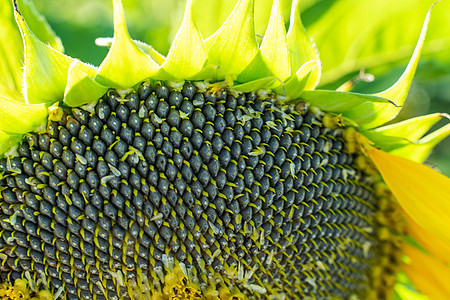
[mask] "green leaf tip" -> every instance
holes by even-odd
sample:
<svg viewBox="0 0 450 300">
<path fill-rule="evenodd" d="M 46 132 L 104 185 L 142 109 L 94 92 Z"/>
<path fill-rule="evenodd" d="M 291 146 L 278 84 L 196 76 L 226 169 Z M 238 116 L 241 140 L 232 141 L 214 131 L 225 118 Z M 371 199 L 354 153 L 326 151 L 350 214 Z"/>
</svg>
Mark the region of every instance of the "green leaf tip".
<svg viewBox="0 0 450 300">
<path fill-rule="evenodd" d="M 16 3 L 14 0 L 15 12 L 15 18 L 22 35 L 23 43 L 24 41 L 25 62 L 23 78 L 23 94 L 27 103 L 51 103 L 62 100 L 67 79 L 67 71 L 73 59 L 61 53 L 39 40 L 30 30 L 24 18 L 19 11 Z"/>
<path fill-rule="evenodd" d="M 159 65 L 139 48 L 131 39 L 126 26 L 123 8 L 121 0 L 113 0 L 114 16 L 114 38 L 110 49 L 106 57 L 101 64 L 97 74 L 94 79 L 101 84 L 111 87 L 118 88 L 128 88 L 153 75 L 158 71 Z"/>
<path fill-rule="evenodd" d="M 192 4 L 193 0 L 187 0 L 184 16 L 181 26 L 175 37 L 165 61 L 162 66 L 162 70 L 169 75 L 171 79 L 190 79 L 194 75 L 201 71 L 207 58 L 207 54 L 203 40 L 201 35 L 193 20 L 192 13 Z"/>
<path fill-rule="evenodd" d="M 405 101 L 415 74 L 425 40 L 428 27 L 433 7 L 440 1 L 436 1 L 430 7 L 425 18 L 419 38 L 410 60 L 405 70 L 397 82 L 387 89 L 374 95 L 377 96 L 389 99 L 396 104 L 397 107 L 380 103 L 366 103 L 358 106 L 351 110 L 346 112 L 346 116 L 354 120 L 364 128 L 374 128 L 383 124 L 391 120 L 397 116 L 401 109 Z"/>
<path fill-rule="evenodd" d="M 253 60 L 259 51 L 255 36 L 254 19 L 254 0 L 239 0 L 230 15 L 218 30 L 211 36 L 204 41 L 208 56 L 207 64 L 198 76 L 198 79 L 207 79 L 222 80 L 227 76 L 236 76 L 242 72 Z"/>
</svg>

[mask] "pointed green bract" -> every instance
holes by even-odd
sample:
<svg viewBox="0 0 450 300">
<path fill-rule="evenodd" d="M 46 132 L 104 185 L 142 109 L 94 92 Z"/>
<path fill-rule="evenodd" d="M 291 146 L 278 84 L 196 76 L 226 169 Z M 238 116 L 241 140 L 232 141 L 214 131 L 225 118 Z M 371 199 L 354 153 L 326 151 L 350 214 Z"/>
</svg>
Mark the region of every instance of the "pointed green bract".
<svg viewBox="0 0 450 300">
<path fill-rule="evenodd" d="M 255 38 L 254 21 L 254 0 L 239 0 L 233 11 L 221 27 L 211 36 L 205 40 L 205 44 L 208 54 L 207 67 L 198 75 L 203 79 L 209 79 L 222 80 L 227 76 L 236 76 L 242 72 L 252 61 L 255 57 L 258 51 L 258 46 Z"/>
<path fill-rule="evenodd" d="M 158 65 L 162 65 L 165 61 L 166 57 L 160 53 L 150 45 L 147 44 L 141 41 L 132 39 L 134 40 L 132 40 L 139 48 L 139 49 L 152 58 Z M 109 47 L 113 44 L 114 38 L 102 37 L 104 38 L 96 38 L 95 42 L 97 46 L 105 47 Z"/>
<path fill-rule="evenodd" d="M 0 97 L 0 130 L 9 133 L 25 134 L 25 133 L 33 131 L 37 127 L 41 125 L 46 121 L 48 114 L 47 106 L 45 103 L 39 104 L 27 104 Z"/>
<path fill-rule="evenodd" d="M 269 68 L 273 75 L 283 81 L 285 81 L 291 74 L 289 54 L 284 23 L 281 0 L 274 0 L 270 18 L 260 49 L 264 61 Z"/>
<path fill-rule="evenodd" d="M 269 22 L 260 48 L 252 62 L 248 66 L 237 78 L 237 81 L 244 84 L 255 81 L 262 82 L 260 79 L 272 77 L 278 78 L 278 80 L 273 82 L 273 84 L 263 88 L 274 88 L 281 84 L 276 84 L 277 82 L 281 83 L 291 76 L 289 57 L 289 53 L 287 45 L 286 34 L 284 23 L 282 8 L 282 4 L 280 0 L 274 0 L 273 3 Z M 268 78 L 266 81 L 270 81 Z"/>
<path fill-rule="evenodd" d="M 38 39 L 45 43 L 47 43 L 54 49 L 62 53 L 64 52 L 64 48 L 60 38 L 54 32 L 46 20 L 37 10 L 32 1 L 28 0 L 19 0 L 19 9 L 21 13 L 27 21 L 27 24 Z"/>
<path fill-rule="evenodd" d="M 345 113 L 345 116 L 353 119 L 364 128 L 373 128 L 381 125 L 393 119 L 400 111 L 405 101 L 415 73 L 424 43 L 432 9 L 437 2 L 432 5 L 427 14 L 417 44 L 407 67 L 402 75 L 395 84 L 386 90 L 375 95 L 389 99 L 397 105 L 397 107 L 378 103 L 368 103 L 360 105 Z"/>
<path fill-rule="evenodd" d="M 0 70 L 1 77 L 0 84 L 0 96 L 18 100 L 22 98 L 21 92 L 22 86 L 21 72 L 23 57 L 23 42 L 15 20 L 11 1 L 4 1 L 3 5 L 0 6 Z M 14 48 L 14 52 L 10 50 Z"/>
<path fill-rule="evenodd" d="M 7 0 L 2 2 L 0 9 L 0 72 L 2 78 L 0 81 L 0 96 L 10 98 L 19 101 L 25 101 L 21 93 L 22 89 L 22 81 L 23 51 L 23 42 L 15 19 L 13 5 L 11 0 Z M 63 47 L 61 41 L 54 33 L 43 17 L 39 14 L 31 1 L 27 0 L 21 0 L 19 3 L 20 11 L 27 20 L 27 24 L 38 38 L 45 43 L 47 43 L 59 51 L 63 51 Z"/>
<path fill-rule="evenodd" d="M 111 47 L 106 57 L 101 64 L 97 75 L 95 78 L 96 81 L 106 86 L 118 88 L 128 88 L 153 75 L 157 72 L 159 68 L 158 64 L 142 51 L 139 48 L 131 39 L 126 28 L 125 19 L 122 4 L 120 0 L 113 0 L 114 10 L 114 39 Z"/>
<path fill-rule="evenodd" d="M 64 95 L 64 104 L 72 107 L 76 107 L 84 105 L 92 102 L 98 99 L 108 90 L 108 88 L 96 82 L 93 78 L 96 73 L 96 69 L 84 64 L 78 60 L 74 60 L 69 67 L 69 72 L 67 84 Z"/>
<path fill-rule="evenodd" d="M 162 66 L 162 70 L 170 75 L 171 79 L 189 79 L 201 70 L 207 58 L 206 50 L 201 35 L 194 22 L 192 16 L 192 0 L 186 0 L 186 7 L 184 17 L 180 28 L 173 42 L 166 59 Z"/>
<path fill-rule="evenodd" d="M 305 91 L 300 95 L 300 99 L 308 102 L 324 111 L 336 113 L 344 112 L 350 109 L 359 104 L 364 103 L 385 103 L 389 105 L 395 106 L 394 104 L 390 103 L 388 99 L 383 98 L 371 95 L 355 93 L 344 92 L 325 90 L 313 90 L 309 91 Z"/>
<path fill-rule="evenodd" d="M 293 77 L 296 71 L 305 63 L 312 60 L 320 60 L 318 51 L 310 38 L 307 34 L 300 17 L 300 0 L 293 0 L 292 5 L 290 22 L 290 27 L 287 36 L 288 47 L 290 56 L 291 73 Z M 312 90 L 318 85 L 321 74 L 321 64 L 317 64 L 308 76 L 308 80 L 305 86 L 305 90 Z"/>
<path fill-rule="evenodd" d="M 449 136 L 450 136 L 450 124 L 447 124 L 439 129 L 427 135 L 414 143 L 409 143 L 402 147 L 397 148 L 389 152 L 389 153 L 409 159 L 416 162 L 424 162 L 430 154 L 433 149 L 443 140 Z"/>
<path fill-rule="evenodd" d="M 20 29 L 24 43 L 25 53 L 25 64 L 23 78 L 23 91 L 26 102 L 31 103 L 52 103 L 61 100 L 63 97 L 67 79 L 67 71 L 69 66 L 73 59 L 57 51 L 41 41 L 31 32 L 22 15 L 15 9 L 15 15 L 16 21 Z"/>
</svg>

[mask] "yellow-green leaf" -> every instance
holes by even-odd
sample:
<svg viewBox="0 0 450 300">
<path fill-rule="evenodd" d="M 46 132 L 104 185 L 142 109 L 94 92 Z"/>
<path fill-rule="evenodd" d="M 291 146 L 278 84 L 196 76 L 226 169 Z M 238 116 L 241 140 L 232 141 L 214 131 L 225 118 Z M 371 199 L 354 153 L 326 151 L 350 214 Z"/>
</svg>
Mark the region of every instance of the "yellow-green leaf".
<svg viewBox="0 0 450 300">
<path fill-rule="evenodd" d="M 205 44 L 208 54 L 208 60 L 205 68 L 201 73 L 202 79 L 209 78 L 217 80 L 222 80 L 227 76 L 236 76 L 244 70 L 254 59 L 258 51 L 258 46 L 255 38 L 254 21 L 254 0 L 239 0 L 231 14 L 220 28 L 211 36 L 205 40 Z"/>
<path fill-rule="evenodd" d="M 46 122 L 48 114 L 47 106 L 45 103 L 37 104 L 27 104 L 0 97 L 0 130 L 9 133 L 24 134 L 31 131 Z"/>
<path fill-rule="evenodd" d="M 110 49 L 106 57 L 100 65 L 97 76 L 95 78 L 96 81 L 106 86 L 120 88 L 128 88 L 153 75 L 157 72 L 159 68 L 158 64 L 142 51 L 139 48 L 131 39 L 127 29 L 121 0 L 113 0 L 114 10 L 114 39 Z"/>
<path fill-rule="evenodd" d="M 27 25 L 24 18 L 16 8 L 15 13 L 16 21 L 20 29 L 24 43 L 25 53 L 25 64 L 23 78 L 23 89 L 25 100 L 29 103 L 52 103 L 61 100 L 63 97 L 67 79 L 67 74 L 68 68 L 73 59 L 61 53 L 39 40 L 31 31 Z"/>
<path fill-rule="evenodd" d="M 429 134 L 424 137 L 413 143 L 408 143 L 407 145 L 391 150 L 390 153 L 404 157 L 417 162 L 421 162 L 425 161 L 435 147 L 439 143 L 450 135 L 450 124 L 448 124 Z"/>
<path fill-rule="evenodd" d="M 370 95 L 356 93 L 335 91 L 329 90 L 306 90 L 300 95 L 300 99 L 308 102 L 324 111 L 338 113 L 344 112 L 350 109 L 359 104 L 364 103 L 387 103 L 394 106 L 388 99 Z"/>
<path fill-rule="evenodd" d="M 93 102 L 103 95 L 109 88 L 98 83 L 93 79 L 96 73 L 96 69 L 84 64 L 78 60 L 74 60 L 69 67 L 69 72 L 67 84 L 64 95 L 64 103 L 69 106 L 76 107 Z"/>
<path fill-rule="evenodd" d="M 193 20 L 192 13 L 192 0 L 187 0 L 184 17 L 180 28 L 176 35 L 162 68 L 164 72 L 169 74 L 171 78 L 177 80 L 188 79 L 197 73 L 202 69 L 207 57 L 205 46 L 202 37 Z"/>
<path fill-rule="evenodd" d="M 387 184 L 400 205 L 409 216 L 422 227 L 434 234 L 444 242 L 450 245 L 450 231 L 448 225 L 448 221 L 450 218 L 450 203 L 449 199 L 450 191 L 450 178 L 447 177 L 429 167 L 398 156 L 390 154 L 372 147 L 368 152 L 368 154 L 380 172 L 384 180 Z"/>
<path fill-rule="evenodd" d="M 293 0 L 292 5 L 290 21 L 290 26 L 287 34 L 288 50 L 289 48 L 291 70 L 292 76 L 296 75 L 295 73 L 302 65 L 308 61 L 320 61 L 318 50 L 312 40 L 307 34 L 301 20 L 300 7 L 300 0 Z M 317 64 L 308 76 L 308 80 L 305 86 L 305 90 L 312 90 L 317 86 L 320 80 L 321 72 L 321 64 Z"/>
<path fill-rule="evenodd" d="M 400 111 L 405 101 L 419 61 L 420 56 L 425 40 L 427 30 L 430 19 L 431 11 L 434 5 L 433 3 L 427 14 L 415 49 L 407 67 L 402 75 L 394 85 L 382 92 L 375 94 L 377 96 L 389 99 L 398 106 L 397 107 L 381 103 L 367 103 L 359 105 L 344 114 L 345 116 L 350 118 L 357 122 L 362 128 L 373 128 L 381 125 L 393 119 Z"/>
</svg>

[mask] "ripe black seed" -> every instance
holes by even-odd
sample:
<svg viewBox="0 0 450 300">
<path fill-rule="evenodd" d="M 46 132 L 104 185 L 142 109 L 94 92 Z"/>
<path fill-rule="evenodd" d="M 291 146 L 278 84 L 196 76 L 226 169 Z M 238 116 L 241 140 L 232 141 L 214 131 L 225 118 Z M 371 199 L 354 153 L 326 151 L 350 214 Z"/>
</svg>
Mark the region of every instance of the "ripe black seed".
<svg viewBox="0 0 450 300">
<path fill-rule="evenodd" d="M 374 226 L 358 216 L 369 216 L 374 213 L 367 203 L 375 203 L 370 182 L 366 183 L 364 173 L 352 170 L 353 157 L 344 151 L 344 143 L 339 130 L 324 129 L 319 126 L 320 119 L 306 109 L 302 112 L 276 106 L 272 99 L 260 100 L 255 92 L 236 96 L 221 90 L 215 94 L 198 92 L 193 84 L 186 83 L 180 92 L 172 91 L 162 83 L 154 87 L 148 82 L 140 85 L 137 92 L 129 93 L 124 101 L 112 90 L 96 106 L 94 115 L 78 108 L 72 109 L 73 117 L 65 116 L 61 122 L 50 124 L 49 134 L 30 134 L 19 147 L 20 158 L 12 159 L 10 168 L 5 159 L 0 160 L 0 170 L 8 176 L 0 180 L 2 187 L 0 202 L 3 215 L 0 222 L 3 232 L 0 247 L 13 247 L 0 271 L 0 276 L 24 277 L 25 270 L 45 272 L 51 288 L 58 289 L 65 282 L 64 293 L 68 299 L 92 298 L 94 292 L 99 299 L 105 299 L 101 290 L 96 286 L 89 288 L 85 264 L 89 264 L 90 279 L 106 283 L 107 299 L 118 299 L 120 292 L 127 299 L 127 289 L 116 287 L 109 266 L 117 269 L 141 267 L 144 275 L 150 268 L 163 267 L 162 253 L 188 263 L 189 255 L 197 271 L 204 271 L 203 265 L 212 267 L 217 273 L 224 269 L 223 261 L 236 268 L 245 263 L 251 268 L 257 266 L 256 258 L 264 263 L 270 257 L 280 265 L 288 281 L 294 275 L 304 281 L 310 274 L 292 267 L 320 260 L 320 253 L 333 250 L 344 236 L 363 244 L 369 240 L 352 228 L 366 228 Z M 338 253 L 335 262 L 351 265 L 366 275 L 369 265 L 360 247 L 352 245 L 345 251 L 362 260 L 354 262 Z M 344 292 L 325 281 L 319 288 L 348 299 L 351 288 L 358 290 L 364 285 L 339 278 L 338 283 L 349 290 Z M 258 268 L 254 274 L 264 283 L 284 279 L 273 262 L 270 269 L 271 277 Z M 366 282 L 334 264 L 324 262 L 329 270 Z M 136 278 L 136 272 L 122 274 L 128 278 Z M 14 224 L 6 222 L 14 213 L 16 220 Z M 21 170 L 22 174 L 12 174 L 11 168 Z M 297 292 L 303 296 L 309 295 L 306 289 Z M 319 280 L 323 278 L 312 271 Z"/>
<path fill-rule="evenodd" d="M 125 98 L 125 104 L 129 109 L 131 111 L 135 110 L 136 111 L 138 110 L 140 101 L 137 93 L 133 91 L 134 92 L 129 93 Z"/>
<path fill-rule="evenodd" d="M 130 112 L 127 106 L 126 106 L 122 104 L 119 104 L 116 110 L 116 115 L 122 123 L 123 122 L 127 122 Z"/>
</svg>

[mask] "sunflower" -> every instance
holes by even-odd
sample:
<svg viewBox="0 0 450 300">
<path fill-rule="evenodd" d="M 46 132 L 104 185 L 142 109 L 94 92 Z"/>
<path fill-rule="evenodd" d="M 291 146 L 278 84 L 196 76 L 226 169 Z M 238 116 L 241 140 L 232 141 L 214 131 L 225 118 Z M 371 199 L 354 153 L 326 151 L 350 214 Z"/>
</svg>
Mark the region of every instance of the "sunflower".
<svg viewBox="0 0 450 300">
<path fill-rule="evenodd" d="M 267 28 L 261 42 L 255 32 L 254 0 L 240 0 L 218 30 L 205 40 L 193 20 L 193 0 L 187 0 L 182 22 L 166 57 L 145 43 L 131 39 L 127 29 L 121 0 L 114 0 L 114 37 L 97 40 L 110 50 L 98 68 L 63 54 L 62 44 L 29 0 L 2 6 L 1 36 L 2 81 L 0 85 L 0 257 L 1 299 L 275 299 L 390 299 L 394 295 L 408 299 L 424 294 L 434 299 L 448 299 L 450 235 L 447 225 L 450 215 L 450 179 L 422 163 L 436 145 L 450 134 L 449 124 L 427 134 L 447 114 L 433 114 L 392 123 L 404 104 L 416 70 L 434 5 L 429 9 L 415 49 L 403 74 L 390 88 L 375 94 L 352 93 L 353 80 L 334 90 L 318 90 L 322 66 L 318 52 L 300 20 L 300 0 L 293 0 L 289 28 L 286 33 L 281 0 L 274 0 Z M 22 49 L 13 49 L 23 40 L 24 59 L 17 56 Z"/>
</svg>

